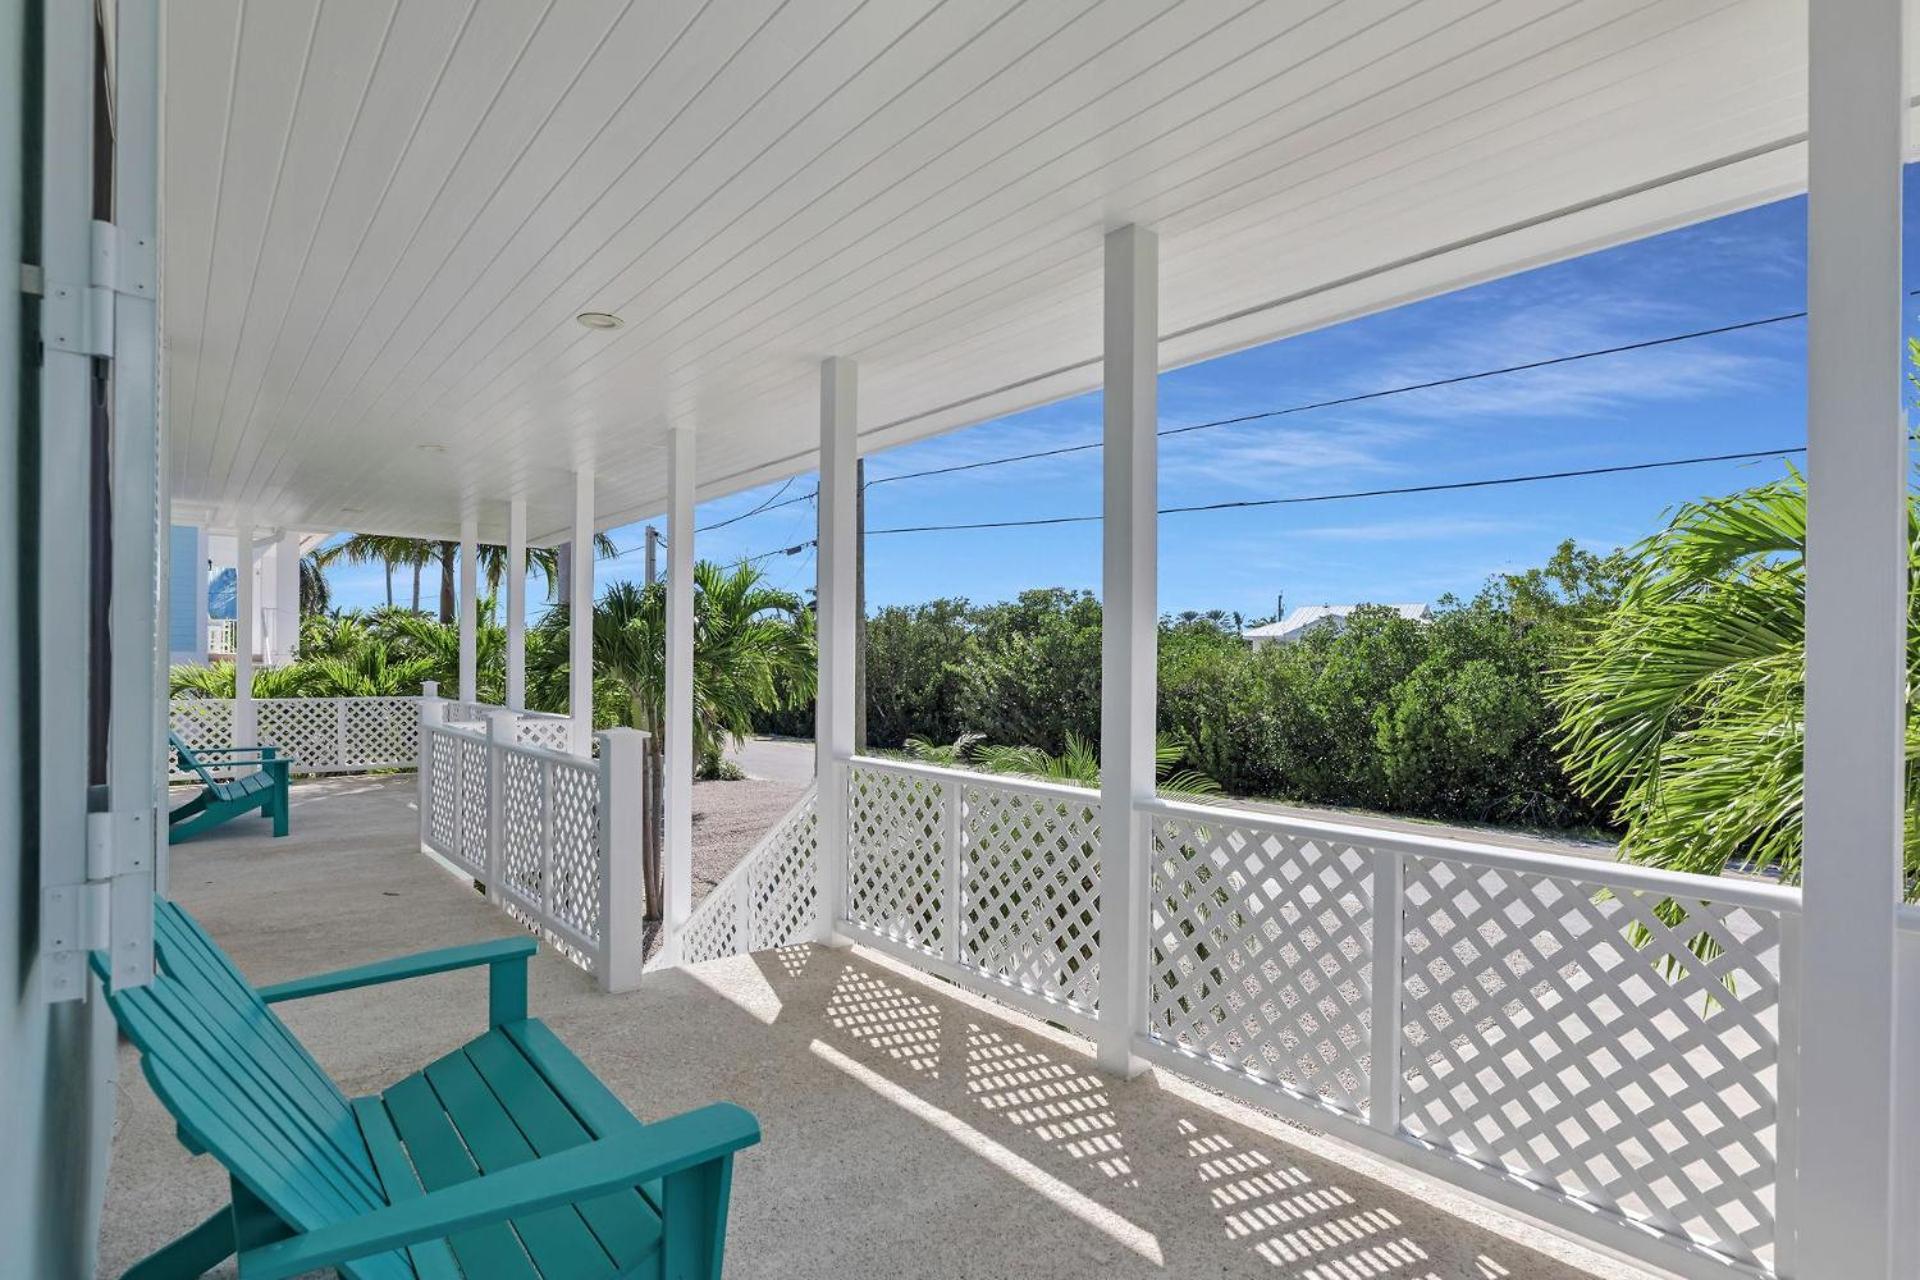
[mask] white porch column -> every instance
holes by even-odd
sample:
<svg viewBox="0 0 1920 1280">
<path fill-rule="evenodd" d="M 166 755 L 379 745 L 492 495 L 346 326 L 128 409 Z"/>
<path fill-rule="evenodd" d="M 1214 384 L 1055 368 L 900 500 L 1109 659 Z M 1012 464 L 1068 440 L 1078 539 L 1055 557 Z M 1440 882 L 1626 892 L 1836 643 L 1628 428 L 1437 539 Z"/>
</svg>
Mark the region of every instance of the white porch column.
<svg viewBox="0 0 1920 1280">
<path fill-rule="evenodd" d="M 300 619 L 300 539 L 298 533 L 283 531 L 272 547 L 273 598 L 269 606 L 271 623 L 263 650 L 269 665 L 278 666 L 293 663 L 297 654 Z"/>
<path fill-rule="evenodd" d="M 821 372 L 821 425 L 818 486 L 816 767 L 820 889 L 816 937 L 828 943 L 836 940 L 836 922 L 845 909 L 845 886 L 849 847 L 846 763 L 853 753 L 853 699 L 855 616 L 855 505 L 857 497 L 857 367 L 852 360 L 834 356 L 823 362 Z"/>
<path fill-rule="evenodd" d="M 526 561 L 526 507 L 524 498 L 516 497 L 509 502 L 505 574 L 506 590 L 506 705 L 516 711 L 525 711 L 525 617 L 527 572 Z"/>
<path fill-rule="evenodd" d="M 1133 806 L 1153 796 L 1157 633 L 1157 236 L 1131 224 L 1108 233 L 1105 246 L 1103 404 L 1103 627 L 1101 769 L 1102 857 L 1098 1061 L 1108 1071 L 1131 1075 L 1137 1068 L 1130 1048 L 1135 1032 L 1144 1031 L 1146 856 Z"/>
<path fill-rule="evenodd" d="M 1906 113 L 1901 0 L 1811 5 L 1809 70 L 1808 343 L 1808 471 L 1804 843 L 1799 1098 L 1798 1242 L 1792 1253 L 1796 1280 L 1884 1280 L 1893 1274 L 1894 1092 L 1895 927 L 1903 844 L 1908 452 L 1902 409 L 1901 216 Z"/>
<path fill-rule="evenodd" d="M 669 509 L 663 757 L 665 838 L 663 846 L 665 897 L 664 923 L 673 961 L 678 962 L 681 933 L 691 913 L 692 780 L 694 771 L 693 710 L 695 439 L 692 429 L 677 426 L 669 434 Z"/>
<path fill-rule="evenodd" d="M 573 751 L 582 756 L 590 755 L 593 727 L 592 688 L 592 631 L 594 588 L 593 526 L 594 522 L 594 473 L 590 468 L 575 472 L 575 490 L 568 587 L 570 629 L 569 644 L 569 714 L 573 721 Z"/>
<path fill-rule="evenodd" d="M 459 638 L 458 666 L 459 700 L 468 703 L 477 702 L 477 516 L 471 512 L 462 515 L 458 559 Z"/>
<path fill-rule="evenodd" d="M 235 696 L 233 733 L 235 745 L 257 746 L 254 707 L 251 690 L 254 665 L 253 659 L 256 624 L 254 527 L 244 516 L 235 531 L 235 627 L 234 632 Z"/>
</svg>

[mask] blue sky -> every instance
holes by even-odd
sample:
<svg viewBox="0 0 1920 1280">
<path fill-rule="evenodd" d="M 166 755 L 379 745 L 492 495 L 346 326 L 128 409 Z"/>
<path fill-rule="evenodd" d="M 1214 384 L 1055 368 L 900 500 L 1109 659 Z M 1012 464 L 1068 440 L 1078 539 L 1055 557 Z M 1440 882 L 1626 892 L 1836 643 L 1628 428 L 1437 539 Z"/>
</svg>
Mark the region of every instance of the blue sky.
<svg viewBox="0 0 1920 1280">
<path fill-rule="evenodd" d="M 1161 506 L 1426 484 L 1804 445 L 1804 322 L 1795 320 L 1759 329 L 1162 439 Z M 1165 374 L 1160 385 L 1162 428 L 1301 404 L 1800 310 L 1804 305 L 1804 201 L 1796 198 Z M 1474 592 L 1491 573 L 1540 564 L 1565 537 L 1602 551 L 1650 534 L 1674 504 L 1781 475 L 1779 461 L 1718 464 L 1450 493 L 1393 496 L 1231 512 L 1163 516 L 1160 526 L 1162 612 L 1218 608 L 1261 617 L 1282 592 L 1288 604 L 1425 601 Z M 1099 589 L 1099 525 L 869 536 L 868 607 L 955 595 L 986 603 L 1041 585 Z M 1099 453 L 1087 452 L 869 488 L 868 529 L 1099 512 Z M 868 479 L 1098 439 L 1101 400 L 1093 393 L 868 457 Z M 807 541 L 814 535 L 814 504 L 801 501 L 711 532 L 699 539 L 698 556 L 724 562 Z M 378 603 L 383 591 L 377 568 L 336 572 L 336 601 L 347 608 Z M 805 591 L 815 580 L 810 550 L 759 561 L 772 582 Z M 696 519 L 705 526 L 755 508 L 782 488 L 772 484 L 702 505 Z M 612 532 L 627 555 L 599 566 L 602 579 L 642 576 L 641 523 Z M 1908 169 L 1909 278 L 1920 184 Z M 781 497 L 810 493 L 812 475 L 796 478 Z"/>
</svg>

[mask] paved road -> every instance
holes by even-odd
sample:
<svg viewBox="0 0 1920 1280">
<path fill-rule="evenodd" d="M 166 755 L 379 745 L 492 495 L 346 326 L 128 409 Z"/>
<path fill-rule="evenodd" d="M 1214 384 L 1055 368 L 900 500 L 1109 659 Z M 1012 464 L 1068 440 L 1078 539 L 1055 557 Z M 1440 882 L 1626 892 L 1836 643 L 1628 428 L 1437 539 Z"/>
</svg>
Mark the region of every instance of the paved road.
<svg viewBox="0 0 1920 1280">
<path fill-rule="evenodd" d="M 750 778 L 805 786 L 814 780 L 815 769 L 813 743 L 806 741 L 787 739 L 752 738 L 727 754 Z"/>
<path fill-rule="evenodd" d="M 1397 818 L 1364 812 L 1244 800 L 1231 801 L 1238 807 L 1323 821 L 1354 822 L 1395 831 L 1466 840 L 1512 848 L 1613 860 L 1617 854 L 1613 844 L 1567 836 Z M 814 780 L 813 744 L 802 740 L 752 738 L 729 755 L 750 778 L 804 785 Z"/>
</svg>

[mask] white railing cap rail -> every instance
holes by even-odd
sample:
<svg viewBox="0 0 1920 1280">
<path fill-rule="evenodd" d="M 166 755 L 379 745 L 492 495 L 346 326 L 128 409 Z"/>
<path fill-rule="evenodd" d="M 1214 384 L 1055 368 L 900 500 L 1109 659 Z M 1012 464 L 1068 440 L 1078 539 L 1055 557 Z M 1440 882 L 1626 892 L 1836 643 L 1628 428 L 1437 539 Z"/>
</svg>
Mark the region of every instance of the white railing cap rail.
<svg viewBox="0 0 1920 1280">
<path fill-rule="evenodd" d="M 524 757 L 537 761 L 548 761 L 556 764 L 588 769 L 597 768 L 596 758 L 531 743 L 494 739 L 493 746 L 505 754 Z M 468 724 L 461 723 L 433 726 L 433 730 L 453 733 L 468 737 L 486 738 L 486 722 L 480 722 L 477 730 Z M 649 736 L 643 731 L 637 731 L 644 737 Z"/>
<path fill-rule="evenodd" d="M 484 721 L 461 722 L 439 721 L 427 721 L 421 726 L 424 732 L 446 734 L 470 739 L 483 741 L 487 739 L 486 725 Z"/>
<path fill-rule="evenodd" d="M 1425 835 L 1353 823 L 1339 823 L 1227 806 L 1156 798 L 1136 804 L 1136 812 L 1192 821 L 1267 827 L 1361 845 L 1378 850 L 1629 889 L 1797 916 L 1802 908 L 1799 890 L 1760 882 L 1704 876 L 1632 864 L 1500 846 L 1435 835 Z"/>
<path fill-rule="evenodd" d="M 848 762 L 852 766 L 924 777 L 929 779 L 1051 796 L 1072 801 L 1098 805 L 1100 794 L 1098 790 L 1018 774 L 990 772 L 855 754 Z"/>
</svg>

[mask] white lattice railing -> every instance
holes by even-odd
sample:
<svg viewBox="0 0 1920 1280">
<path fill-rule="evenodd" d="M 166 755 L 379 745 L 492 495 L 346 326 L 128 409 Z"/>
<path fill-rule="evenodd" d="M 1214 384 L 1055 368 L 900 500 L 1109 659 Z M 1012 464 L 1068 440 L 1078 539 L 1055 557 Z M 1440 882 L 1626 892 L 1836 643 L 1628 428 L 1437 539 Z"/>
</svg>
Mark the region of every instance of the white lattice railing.
<svg viewBox="0 0 1920 1280">
<path fill-rule="evenodd" d="M 417 754 L 418 697 L 308 697 L 251 699 L 254 745 L 272 745 L 293 758 L 295 773 L 316 774 L 413 767 Z M 236 742 L 236 700 L 186 697 L 169 701 L 169 727 L 191 748 L 231 746 Z M 189 777 L 170 766 L 176 780 Z"/>
<path fill-rule="evenodd" d="M 514 712 L 498 711 L 483 724 L 446 722 L 441 700 L 424 697 L 419 709 L 419 808 L 421 845 L 487 890 L 490 899 L 554 943 L 611 991 L 627 990 L 638 982 L 642 957 L 644 901 L 640 869 L 644 734 L 621 728 L 601 733 L 596 759 L 519 743 Z"/>
<path fill-rule="evenodd" d="M 253 745 L 272 745 L 292 757 L 295 774 L 320 774 L 414 767 L 418 756 L 419 696 L 381 697 L 303 697 L 251 699 Z M 235 746 L 238 706 L 235 699 L 182 697 L 170 701 L 169 726 L 190 748 Z M 524 745 L 569 752 L 575 727 L 568 716 L 545 712 L 515 712 L 516 742 Z M 481 725 L 502 708 L 487 704 L 445 701 L 447 722 Z M 169 759 L 170 776 L 178 782 L 191 778 Z M 426 696 L 435 697 L 436 686 L 429 682 Z"/>
<path fill-rule="evenodd" d="M 1131 1039 L 1138 1056 L 1328 1130 L 1601 1242 L 1688 1274 L 1767 1273 L 1788 1263 L 1793 1235 L 1791 1195 L 1795 996 L 1781 976 L 1794 972 L 1799 893 L 1766 883 L 1689 876 L 1620 864 L 1192 803 L 1156 800 L 1137 806 L 1130 835 L 1148 859 L 1142 917 L 1145 985 Z M 845 898 L 834 911 L 841 931 L 958 982 L 1091 1034 L 1099 1030 L 1100 795 L 1088 789 L 859 757 L 847 763 Z"/>
<path fill-rule="evenodd" d="M 516 711 L 516 739 L 520 744 L 564 752 L 572 749 L 574 729 L 572 718 L 563 714 L 528 710 Z M 458 724 L 485 724 L 493 714 L 508 709 L 495 704 L 448 699 L 443 701 L 446 722 Z M 428 696 L 437 696 L 437 686 L 429 684 Z"/>
<path fill-rule="evenodd" d="M 849 846 L 842 922 L 859 938 L 898 951 L 1051 1019 L 1089 1028 L 1097 1016 L 1097 927 L 1101 870 L 1098 793 L 1069 786 L 861 757 L 849 763 Z"/>
<path fill-rule="evenodd" d="M 817 921 L 818 883 L 818 831 L 815 792 L 811 787 L 691 912 L 678 940 L 680 963 L 691 964 L 738 954 L 786 946 L 813 937 Z"/>
<path fill-rule="evenodd" d="M 1791 1228 L 1778 1170 L 1790 1158 L 1793 1001 L 1780 976 L 1792 972 L 1799 894 L 1767 884 L 1688 876 L 1605 862 L 1157 800 L 1138 811 L 1150 855 L 1148 1023 L 1140 1054 L 1296 1110 L 1490 1194 L 1617 1244 L 1653 1238 L 1682 1258 L 1707 1259 L 1762 1273 L 1774 1269 Z"/>
</svg>

